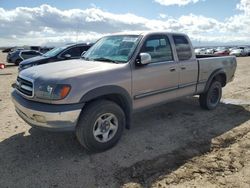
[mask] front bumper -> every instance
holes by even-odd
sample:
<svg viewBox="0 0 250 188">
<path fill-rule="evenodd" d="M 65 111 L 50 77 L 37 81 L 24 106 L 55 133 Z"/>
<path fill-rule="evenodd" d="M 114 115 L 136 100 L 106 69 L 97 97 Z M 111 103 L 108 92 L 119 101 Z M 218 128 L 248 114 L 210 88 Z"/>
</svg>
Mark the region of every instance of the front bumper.
<svg viewBox="0 0 250 188">
<path fill-rule="evenodd" d="M 82 108 L 85 104 L 67 104 L 63 105 L 59 104 L 47 104 L 28 100 L 24 98 L 14 90 L 12 93 L 12 100 L 15 106 L 16 111 L 20 117 L 30 125 L 33 127 L 41 128 L 43 129 L 55 131 L 71 131 L 75 130 L 75 127 L 78 121 Z"/>
</svg>

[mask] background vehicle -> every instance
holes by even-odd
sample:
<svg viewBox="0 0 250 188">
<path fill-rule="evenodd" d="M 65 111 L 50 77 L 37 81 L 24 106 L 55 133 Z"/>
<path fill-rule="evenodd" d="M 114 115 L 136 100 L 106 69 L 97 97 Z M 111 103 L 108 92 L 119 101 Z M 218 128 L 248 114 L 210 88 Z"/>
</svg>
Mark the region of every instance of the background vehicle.
<svg viewBox="0 0 250 188">
<path fill-rule="evenodd" d="M 44 54 L 53 49 L 55 47 L 41 47 L 39 51 L 43 54 Z"/>
<path fill-rule="evenodd" d="M 9 53 L 12 49 L 12 47 L 8 47 L 10 48 L 4 48 L 2 51 L 2 53 Z"/>
<path fill-rule="evenodd" d="M 234 55 L 238 57 L 241 56 L 247 56 L 248 55 L 248 51 L 247 53 L 244 49 L 239 48 L 237 49 L 233 49 L 230 53 L 230 55 Z"/>
<path fill-rule="evenodd" d="M 6 48 L 2 50 L 2 53 L 11 53 L 17 50 L 32 50 L 30 49 L 25 49 L 21 47 L 8 47 L 10 48 Z"/>
<path fill-rule="evenodd" d="M 194 50 L 196 55 L 205 55 L 206 53 L 206 48 L 197 48 Z"/>
<path fill-rule="evenodd" d="M 247 47 L 244 49 L 248 56 L 250 56 L 250 47 Z"/>
<path fill-rule="evenodd" d="M 209 49 L 206 49 L 205 54 L 212 54 L 210 55 L 214 54 L 215 50 L 216 49 L 211 48 L 207 48 Z"/>
<path fill-rule="evenodd" d="M 77 59 L 80 58 L 82 53 L 90 48 L 92 44 L 88 44 L 84 43 L 85 44 L 73 44 L 60 47 L 56 48 L 53 49 L 44 54 L 37 57 L 26 60 L 20 63 L 19 67 L 19 71 L 20 71 L 33 66 L 38 65 L 55 62 L 58 61 L 73 59 Z"/>
<path fill-rule="evenodd" d="M 205 58 L 201 55 L 196 56 L 189 38 L 185 34 L 160 32 L 146 32 L 137 34 L 120 34 L 103 37 L 85 53 L 82 59 L 54 63 L 41 66 L 36 66 L 20 72 L 16 84 L 16 88 L 12 93 L 12 97 L 17 113 L 27 122 L 34 127 L 53 130 L 75 130 L 78 141 L 87 149 L 93 151 L 104 151 L 114 146 L 119 140 L 125 127 L 129 128 L 131 124 L 131 116 L 133 112 L 166 102 L 176 100 L 181 97 L 199 95 L 200 107 L 211 111 L 219 105 L 222 93 L 222 88 L 229 82 L 233 80 L 237 64 L 234 56 Z"/>
<path fill-rule="evenodd" d="M 38 56 L 41 56 L 42 54 L 40 52 L 32 50 L 18 50 L 8 53 L 7 58 L 7 62 L 9 63 L 13 63 L 18 66 L 20 62 L 24 61 L 23 60 Z"/>
<path fill-rule="evenodd" d="M 39 46 L 25 46 L 21 47 L 9 47 L 2 50 L 3 53 L 8 53 L 13 52 L 17 50 L 32 50 L 37 51 L 43 54 L 47 52 L 52 49 L 53 49 L 53 47 L 49 47 L 43 46 L 45 47 Z"/>
<path fill-rule="evenodd" d="M 222 56 L 226 56 L 229 55 L 230 51 L 229 53 L 229 49 L 225 48 L 217 48 L 215 52 L 213 53 L 216 55 Z"/>
</svg>

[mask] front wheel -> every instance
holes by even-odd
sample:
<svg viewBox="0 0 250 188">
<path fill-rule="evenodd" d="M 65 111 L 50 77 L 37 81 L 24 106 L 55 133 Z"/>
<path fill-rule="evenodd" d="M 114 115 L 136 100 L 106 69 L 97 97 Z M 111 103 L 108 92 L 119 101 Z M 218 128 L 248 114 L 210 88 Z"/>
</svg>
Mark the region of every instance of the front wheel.
<svg viewBox="0 0 250 188">
<path fill-rule="evenodd" d="M 94 152 L 100 152 L 109 149 L 114 146 L 118 142 L 121 137 L 123 130 L 125 126 L 125 115 L 123 111 L 120 106 L 115 103 L 111 101 L 105 100 L 100 100 L 90 103 L 82 112 L 76 128 L 76 135 L 79 142 L 83 146 L 88 150 Z"/>
<path fill-rule="evenodd" d="M 22 60 L 21 59 L 17 59 L 15 62 L 15 65 L 18 66 L 20 65 L 18 64 L 20 64 Z"/>
<path fill-rule="evenodd" d="M 218 81 L 214 81 L 210 86 L 207 92 L 203 94 L 201 94 L 199 98 L 200 106 L 205 109 L 210 110 L 211 110 L 215 109 L 218 105 L 220 101 L 222 94 L 222 87 L 220 82 Z"/>
</svg>

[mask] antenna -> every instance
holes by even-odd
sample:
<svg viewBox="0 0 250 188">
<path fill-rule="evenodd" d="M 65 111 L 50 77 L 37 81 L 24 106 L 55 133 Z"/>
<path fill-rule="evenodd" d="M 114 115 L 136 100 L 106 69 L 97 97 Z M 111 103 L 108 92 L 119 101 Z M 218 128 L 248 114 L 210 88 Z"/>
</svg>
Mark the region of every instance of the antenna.
<svg viewBox="0 0 250 188">
<path fill-rule="evenodd" d="M 79 31 L 79 22 L 77 18 L 77 22 L 76 35 L 76 43 L 78 43 L 78 39 Z"/>
</svg>

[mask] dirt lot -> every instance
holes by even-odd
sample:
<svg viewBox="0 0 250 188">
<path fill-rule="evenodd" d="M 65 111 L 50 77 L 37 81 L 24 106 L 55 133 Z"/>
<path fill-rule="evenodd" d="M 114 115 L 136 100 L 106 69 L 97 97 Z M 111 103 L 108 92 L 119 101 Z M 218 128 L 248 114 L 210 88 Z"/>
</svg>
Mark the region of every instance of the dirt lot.
<svg viewBox="0 0 250 188">
<path fill-rule="evenodd" d="M 87 153 L 78 143 L 73 133 L 52 133 L 33 129 L 17 116 L 10 98 L 11 86 L 17 75 L 17 67 L 9 65 L 6 69 L 0 71 L 0 187 L 126 187 L 246 187 L 250 187 L 250 57 L 238 58 L 238 67 L 235 80 L 224 89 L 223 102 L 216 111 L 205 111 L 200 109 L 197 98 L 190 98 L 160 106 L 153 109 L 141 112 L 134 115 L 132 130 L 126 131 L 118 145 L 107 152 L 96 154 Z M 0 53 L 0 62 L 4 62 L 5 56 Z"/>
</svg>

